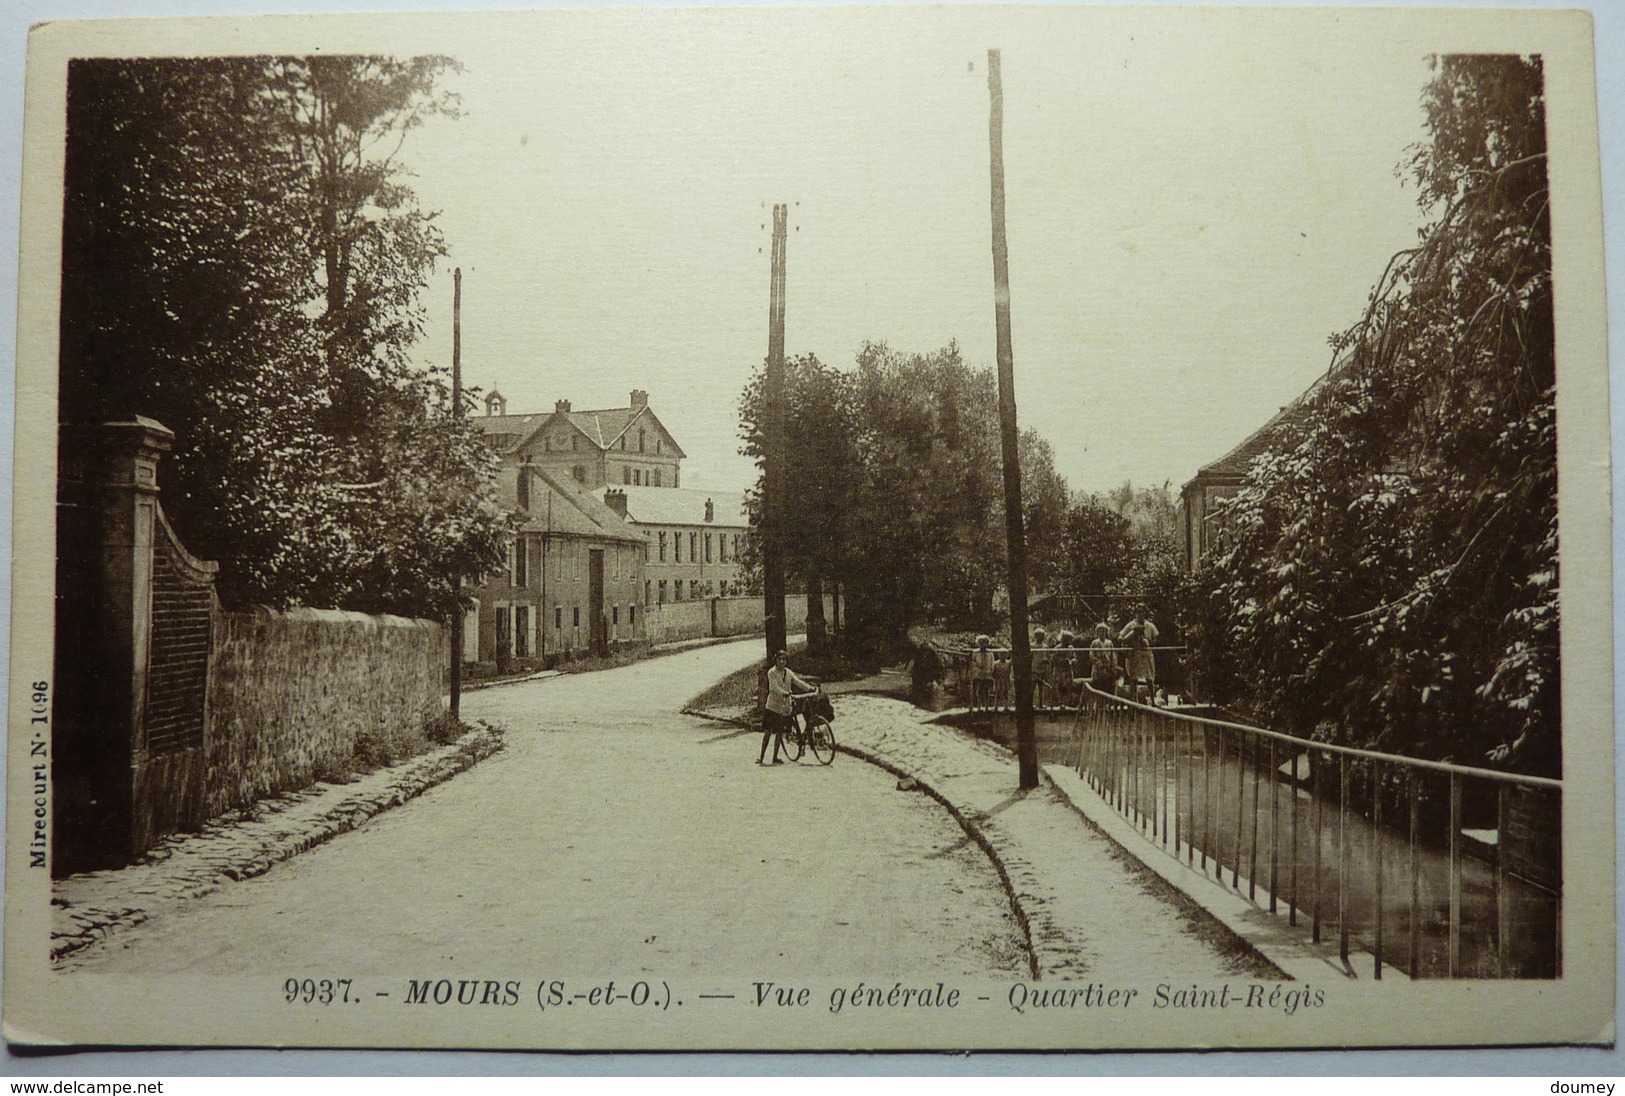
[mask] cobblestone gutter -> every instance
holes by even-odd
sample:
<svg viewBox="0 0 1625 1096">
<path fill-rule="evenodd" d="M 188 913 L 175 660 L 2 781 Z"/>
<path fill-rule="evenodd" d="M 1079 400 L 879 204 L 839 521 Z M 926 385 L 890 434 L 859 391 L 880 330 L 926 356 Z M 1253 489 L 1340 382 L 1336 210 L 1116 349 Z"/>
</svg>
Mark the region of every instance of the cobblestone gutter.
<svg viewBox="0 0 1625 1096">
<path fill-rule="evenodd" d="M 59 962 L 159 915 L 182 902 L 208 894 L 228 882 L 263 875 L 272 866 L 361 825 L 379 813 L 401 805 L 504 748 L 501 730 L 483 725 L 451 743 L 402 762 L 375 770 L 347 784 L 318 783 L 302 791 L 272 798 L 209 821 L 200 832 L 170 836 L 138 863 L 123 869 L 84 873 L 59 880 L 53 887 L 54 920 L 50 948 L 51 960 Z"/>
</svg>

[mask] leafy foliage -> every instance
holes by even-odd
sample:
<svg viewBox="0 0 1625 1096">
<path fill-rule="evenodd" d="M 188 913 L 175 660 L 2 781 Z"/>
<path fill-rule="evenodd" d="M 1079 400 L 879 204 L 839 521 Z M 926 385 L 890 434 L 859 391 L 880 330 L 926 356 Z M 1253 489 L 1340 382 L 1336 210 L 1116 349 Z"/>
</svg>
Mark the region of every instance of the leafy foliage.
<svg viewBox="0 0 1625 1096">
<path fill-rule="evenodd" d="M 929 354 L 902 353 L 874 343 L 863 346 L 851 371 L 834 370 L 809 355 L 786 363 L 791 509 L 787 532 L 787 570 L 790 576 L 839 582 L 848 595 L 847 640 L 856 653 L 873 653 L 905 643 L 910 625 L 934 619 L 962 626 L 992 627 L 995 595 L 1005 580 L 1003 500 L 996 383 L 991 371 L 967 366 L 955 344 Z M 1035 571 L 1053 570 L 1059 557 L 1052 548 L 1065 518 L 1067 490 L 1044 439 L 1029 432 L 1019 438 L 1025 517 L 1033 534 L 1028 543 L 1045 543 L 1048 555 L 1035 548 Z M 758 373 L 741 398 L 743 454 L 762 460 L 762 381 Z M 760 522 L 760 491 L 751 493 L 752 521 Z"/>
<path fill-rule="evenodd" d="M 448 418 L 443 380 L 411 369 L 406 355 L 424 320 L 418 295 L 445 246 L 429 215 L 419 210 L 394 158 L 407 133 L 432 113 L 455 113 L 455 99 L 434 86 L 447 58 L 251 58 L 80 60 L 70 67 L 62 306 L 61 415 L 63 422 L 95 422 L 146 414 L 176 431 L 176 450 L 162 471 L 165 509 L 192 552 L 221 561 L 219 589 L 227 603 L 306 604 L 444 617 L 456 602 L 455 577 L 476 575 L 497 560 L 506 519 L 494 501 L 494 468 L 473 430 Z"/>
<path fill-rule="evenodd" d="M 1432 140 L 1414 149 L 1407 167 L 1430 219 L 1415 247 L 1396 255 L 1377 282 L 1362 320 L 1333 339 L 1335 366 L 1304 398 L 1223 512 L 1223 538 L 1200 597 L 1209 682 L 1230 684 L 1230 701 L 1299 732 L 1332 727 L 1345 742 L 1480 763 L 1487 753 L 1537 772 L 1559 770 L 1559 718 L 1555 378 L 1542 67 L 1539 58 L 1476 55 L 1439 57 L 1423 99 Z M 1237 662 L 1250 668 L 1245 682 L 1232 673 Z"/>
</svg>

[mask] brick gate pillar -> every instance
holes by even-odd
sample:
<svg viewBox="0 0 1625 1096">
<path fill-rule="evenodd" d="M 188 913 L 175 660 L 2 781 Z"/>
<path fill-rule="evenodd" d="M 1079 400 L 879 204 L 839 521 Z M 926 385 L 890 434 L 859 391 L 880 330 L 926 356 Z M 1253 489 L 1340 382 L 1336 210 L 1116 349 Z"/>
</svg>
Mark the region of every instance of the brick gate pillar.
<svg viewBox="0 0 1625 1096">
<path fill-rule="evenodd" d="M 53 875 L 126 863 L 150 846 L 157 833 L 193 822 L 203 799 L 205 697 L 214 565 L 191 559 L 174 543 L 159 506 L 157 472 L 160 457 L 172 448 L 174 433 L 153 420 L 138 417 L 131 421 L 86 426 L 66 425 L 59 430 L 58 530 L 53 757 Z M 154 674 L 155 630 L 162 645 L 195 653 L 202 635 L 201 659 L 162 661 Z M 155 576 L 161 611 L 154 621 Z M 160 726 L 156 742 L 150 724 Z"/>
</svg>

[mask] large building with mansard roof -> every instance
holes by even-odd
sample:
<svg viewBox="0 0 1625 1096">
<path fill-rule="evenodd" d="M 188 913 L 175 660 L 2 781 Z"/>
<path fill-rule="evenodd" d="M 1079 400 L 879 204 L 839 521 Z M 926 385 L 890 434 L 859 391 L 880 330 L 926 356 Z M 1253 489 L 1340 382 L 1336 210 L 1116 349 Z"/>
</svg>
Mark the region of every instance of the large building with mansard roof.
<svg viewBox="0 0 1625 1096">
<path fill-rule="evenodd" d="M 472 418 L 501 460 L 500 490 L 507 506 L 523 515 L 502 568 L 473 591 L 477 604 L 465 625 L 464 660 L 504 672 L 645 640 L 648 607 L 745 593 L 745 580 L 739 561 L 749 531 L 742 493 L 694 490 L 682 486 L 683 449 L 651 409 L 646 390 L 633 389 L 626 407 L 576 411 L 569 400 L 558 400 L 552 413 L 508 414 L 504 397 L 494 390 L 485 399 L 485 415 Z"/>
<path fill-rule="evenodd" d="M 486 414 L 473 420 L 491 441 L 506 465 L 530 464 L 556 477 L 590 489 L 614 485 L 681 488 L 680 462 L 686 454 L 650 408 L 647 390 L 633 389 L 626 407 L 576 411 L 568 399 L 557 400 L 553 413 L 507 415 L 505 399 L 495 390 L 486 399 Z"/>
</svg>

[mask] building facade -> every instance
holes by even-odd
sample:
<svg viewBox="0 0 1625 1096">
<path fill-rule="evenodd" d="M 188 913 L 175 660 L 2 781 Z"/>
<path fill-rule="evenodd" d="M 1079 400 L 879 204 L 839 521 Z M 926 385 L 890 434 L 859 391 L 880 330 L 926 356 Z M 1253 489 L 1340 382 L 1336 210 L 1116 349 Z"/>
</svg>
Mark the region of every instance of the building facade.
<svg viewBox="0 0 1625 1096">
<path fill-rule="evenodd" d="M 644 539 L 592 492 L 536 467 L 522 464 L 502 471 L 503 499 L 522 519 L 510 540 L 503 568 L 485 579 L 477 591 L 464 628 L 464 660 L 492 673 L 541 668 L 588 654 L 601 655 L 645 639 L 643 596 Z"/>
<path fill-rule="evenodd" d="M 633 389 L 627 407 L 574 411 L 569 400 L 557 400 L 553 413 L 506 415 L 506 401 L 495 391 L 486 398 L 486 416 L 474 420 L 486 434 L 506 464 L 514 466 L 525 463 L 548 472 L 556 481 L 590 489 L 614 485 L 680 488 L 682 449 L 649 407 L 647 390 Z"/>
<path fill-rule="evenodd" d="M 750 534 L 742 493 L 633 485 L 605 489 L 605 504 L 626 516 L 633 530 L 642 536 L 645 546 L 645 605 L 655 605 L 717 597 L 736 596 L 745 592 L 745 573 L 739 560 Z"/>
<path fill-rule="evenodd" d="M 739 559 L 750 532 L 742 493 L 709 492 L 681 487 L 684 451 L 650 408 L 646 390 L 633 389 L 627 407 L 574 411 L 569 400 L 558 400 L 552 413 L 507 415 L 506 400 L 495 390 L 485 398 L 485 416 L 473 418 L 500 459 L 503 502 L 522 516 L 503 570 L 488 577 L 475 594 L 478 604 L 465 626 L 464 659 L 494 673 L 544 666 L 579 655 L 646 640 L 648 607 L 744 594 L 746 579 Z"/>
</svg>

